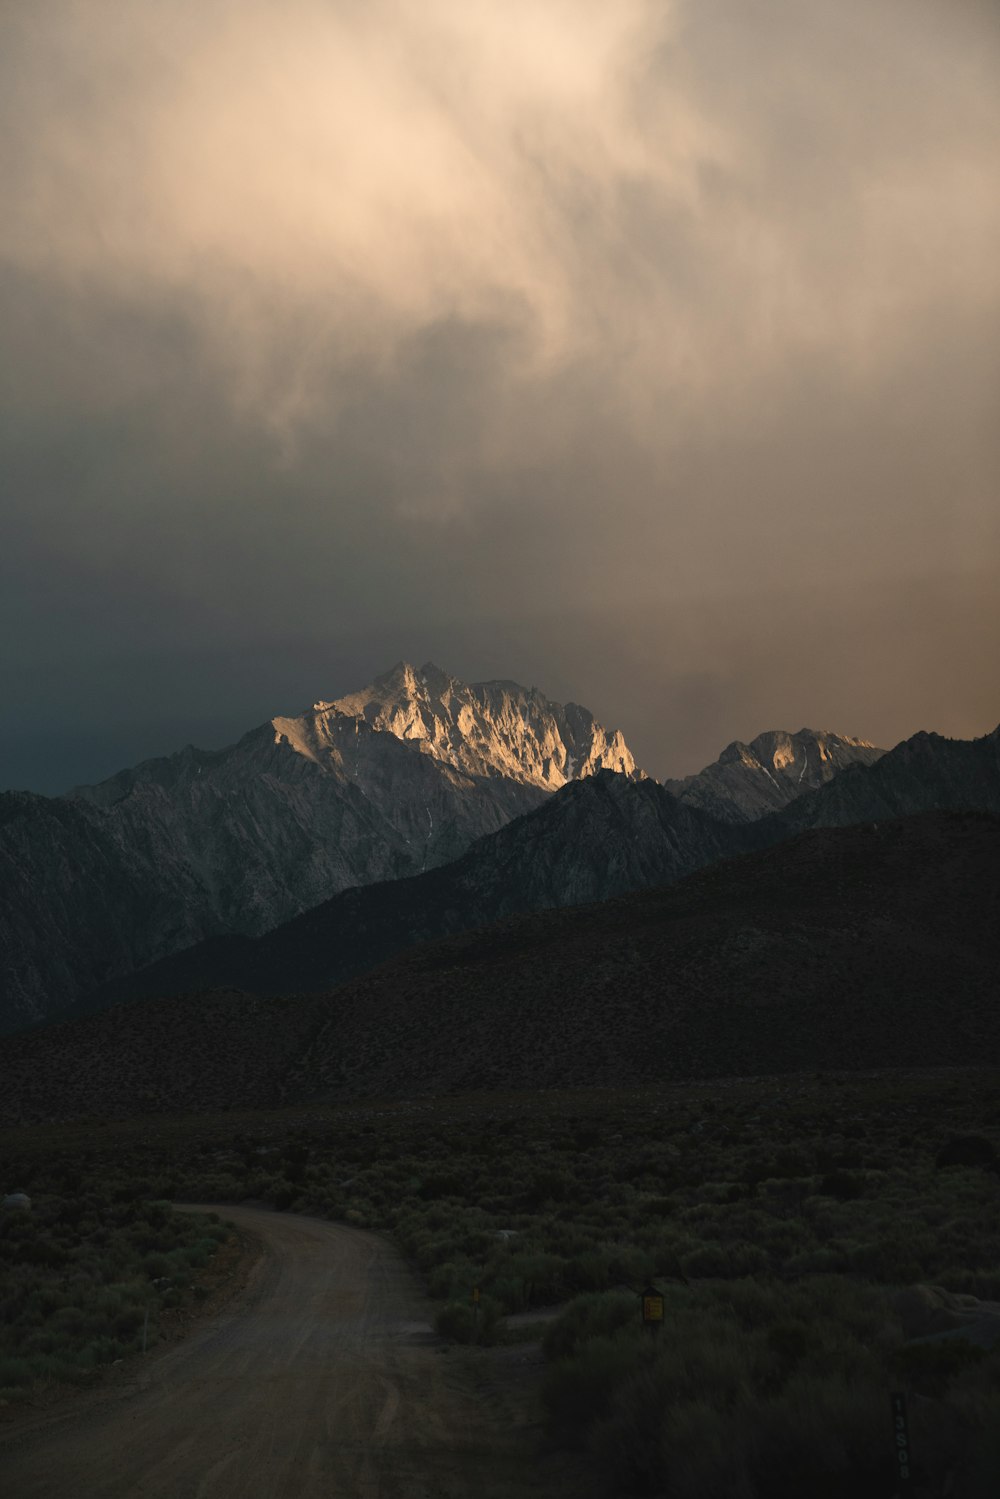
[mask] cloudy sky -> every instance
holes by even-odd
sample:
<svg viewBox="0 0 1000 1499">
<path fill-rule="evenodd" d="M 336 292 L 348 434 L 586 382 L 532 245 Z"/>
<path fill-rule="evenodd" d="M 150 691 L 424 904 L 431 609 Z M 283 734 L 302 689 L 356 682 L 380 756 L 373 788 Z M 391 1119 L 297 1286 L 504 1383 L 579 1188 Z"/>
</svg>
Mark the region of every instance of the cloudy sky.
<svg viewBox="0 0 1000 1499">
<path fill-rule="evenodd" d="M 218 746 L 266 718 L 357 687 L 398 659 L 433 660 L 465 679 L 507 676 L 586 705 L 623 731 L 652 774 L 684 774 L 766 727 L 828 726 L 890 744 L 922 726 L 965 737 L 1000 721 L 1000 9 L 990 0 L 279 0 L 35 0 L 0 6 L 0 685 L 4 706 L 0 785 L 55 791 L 189 741 Z"/>
</svg>

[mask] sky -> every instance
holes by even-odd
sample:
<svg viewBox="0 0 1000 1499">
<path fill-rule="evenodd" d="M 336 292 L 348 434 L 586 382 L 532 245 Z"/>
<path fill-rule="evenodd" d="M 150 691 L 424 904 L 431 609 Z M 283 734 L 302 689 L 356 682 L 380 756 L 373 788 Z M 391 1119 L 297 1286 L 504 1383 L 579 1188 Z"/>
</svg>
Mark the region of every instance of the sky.
<svg viewBox="0 0 1000 1499">
<path fill-rule="evenodd" d="M 1000 9 L 987 0 L 351 0 L 35 0 L 0 7 L 0 782 L 52 794 L 188 743 L 219 747 L 262 721 L 356 689 L 400 659 L 435 662 L 465 680 L 507 677 L 590 707 L 656 776 L 688 774 L 764 728 L 830 728 L 888 746 L 922 727 L 967 738 L 1000 722 Z"/>
</svg>

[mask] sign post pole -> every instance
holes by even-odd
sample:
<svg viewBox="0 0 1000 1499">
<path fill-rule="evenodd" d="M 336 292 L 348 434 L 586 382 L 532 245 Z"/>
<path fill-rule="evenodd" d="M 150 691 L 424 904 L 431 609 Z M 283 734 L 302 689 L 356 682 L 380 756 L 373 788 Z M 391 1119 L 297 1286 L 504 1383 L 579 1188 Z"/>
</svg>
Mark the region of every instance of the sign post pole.
<svg viewBox="0 0 1000 1499">
<path fill-rule="evenodd" d="M 905 1395 L 901 1392 L 895 1392 L 890 1395 L 892 1413 L 895 1471 L 898 1484 L 898 1492 L 902 1496 L 912 1493 L 912 1466 L 910 1450 L 910 1442 Z"/>
</svg>

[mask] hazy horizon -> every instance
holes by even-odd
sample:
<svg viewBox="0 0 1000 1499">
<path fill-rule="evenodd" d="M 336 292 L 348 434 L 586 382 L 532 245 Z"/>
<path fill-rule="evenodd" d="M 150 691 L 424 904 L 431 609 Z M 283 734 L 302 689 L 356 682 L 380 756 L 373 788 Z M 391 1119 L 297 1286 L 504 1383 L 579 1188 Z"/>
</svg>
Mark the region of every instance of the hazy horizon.
<svg viewBox="0 0 1000 1499">
<path fill-rule="evenodd" d="M 5 330 L 0 435 L 3 508 L 0 786 L 57 792 L 191 742 L 217 748 L 271 716 L 358 688 L 398 659 L 434 660 L 465 681 L 504 676 L 590 708 L 657 778 L 696 772 L 730 742 L 773 728 L 824 727 L 889 746 L 919 729 L 973 738 L 1000 720 L 1000 188 L 1000 15 L 986 0 L 771 0 L 463 3 L 336 0 L 190 0 L 119 8 L 106 0 L 47 0 L 0 17 L 0 316 Z"/>
</svg>

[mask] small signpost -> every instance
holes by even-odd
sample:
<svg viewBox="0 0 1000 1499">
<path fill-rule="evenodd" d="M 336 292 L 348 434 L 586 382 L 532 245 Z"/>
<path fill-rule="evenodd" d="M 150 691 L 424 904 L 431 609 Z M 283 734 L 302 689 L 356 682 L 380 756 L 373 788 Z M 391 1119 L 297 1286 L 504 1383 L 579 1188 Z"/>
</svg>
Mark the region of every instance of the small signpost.
<svg viewBox="0 0 1000 1499">
<path fill-rule="evenodd" d="M 910 1453 L 910 1444 L 905 1395 L 899 1391 L 890 1395 L 892 1411 L 895 1471 L 900 1495 L 912 1493 L 912 1467 Z"/>
<path fill-rule="evenodd" d="M 653 1331 L 658 1331 L 664 1320 L 664 1298 L 662 1292 L 650 1284 L 641 1294 L 642 1320 L 644 1325 Z"/>
</svg>

